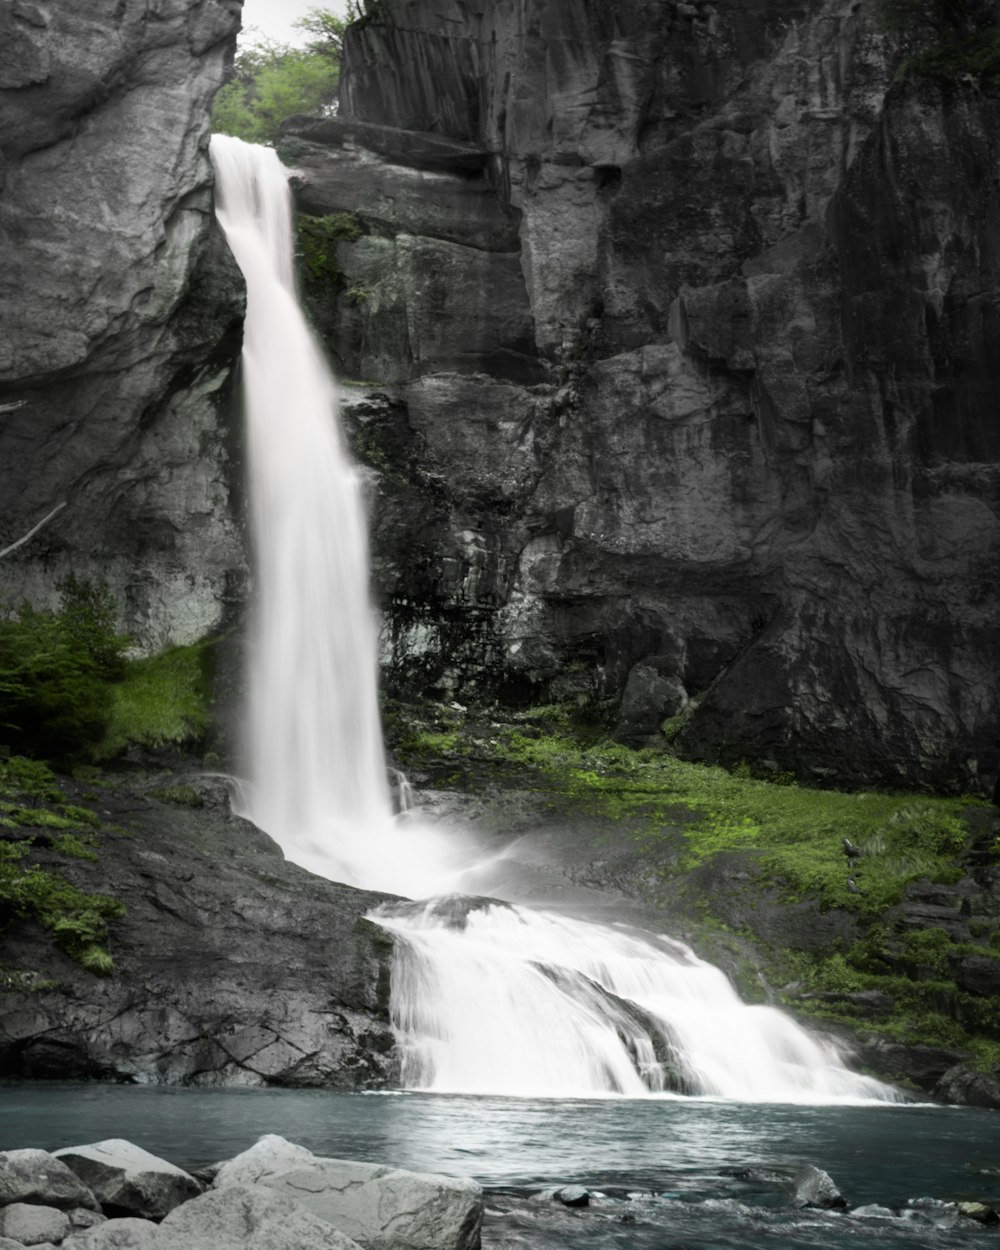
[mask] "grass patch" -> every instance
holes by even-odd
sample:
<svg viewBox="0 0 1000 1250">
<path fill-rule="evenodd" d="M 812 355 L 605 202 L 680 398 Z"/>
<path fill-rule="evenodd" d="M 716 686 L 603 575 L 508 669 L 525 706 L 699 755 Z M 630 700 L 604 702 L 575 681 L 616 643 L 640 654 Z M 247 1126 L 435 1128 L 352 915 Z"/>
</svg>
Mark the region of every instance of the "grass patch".
<svg viewBox="0 0 1000 1250">
<path fill-rule="evenodd" d="M 542 773 L 549 786 L 578 805 L 615 820 L 640 816 L 646 825 L 641 836 L 646 854 L 654 861 L 664 853 L 656 869 L 664 876 L 687 871 L 727 851 L 751 851 L 762 874 L 780 885 L 786 902 L 808 897 L 864 915 L 875 916 L 900 899 L 907 883 L 923 876 L 942 881 L 955 876 L 957 855 L 964 849 L 969 835 L 964 813 L 980 801 L 969 798 L 937 798 L 906 794 L 822 790 L 754 778 L 744 766 L 734 770 L 691 763 L 653 749 L 635 750 L 610 741 L 583 742 L 564 734 L 532 734 L 514 731 L 502 737 L 500 751 L 506 757 Z M 849 861 L 844 852 L 845 837 L 859 849 L 862 856 Z M 665 853 L 676 845 L 679 826 L 684 840 L 683 855 Z"/>
<path fill-rule="evenodd" d="M 189 646 L 172 648 L 156 656 L 132 662 L 122 680 L 113 687 L 113 702 L 108 728 L 95 753 L 98 759 L 109 759 L 133 745 L 151 748 L 195 743 L 201 739 L 209 723 L 210 671 L 211 642 L 200 642 Z"/>
</svg>

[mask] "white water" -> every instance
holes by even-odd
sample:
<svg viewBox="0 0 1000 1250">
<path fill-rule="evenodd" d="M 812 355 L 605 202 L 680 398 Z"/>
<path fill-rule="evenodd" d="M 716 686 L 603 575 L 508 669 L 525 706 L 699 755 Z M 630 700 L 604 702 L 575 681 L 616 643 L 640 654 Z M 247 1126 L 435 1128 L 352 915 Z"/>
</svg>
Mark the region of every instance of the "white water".
<svg viewBox="0 0 1000 1250">
<path fill-rule="evenodd" d="M 243 370 L 257 581 L 249 685 L 249 782 L 243 814 L 274 837 L 290 859 L 326 877 L 415 897 L 455 889 L 462 853 L 439 834 L 393 817 L 378 716 L 375 629 L 368 593 L 367 540 L 359 476 L 344 450 L 338 423 L 336 387 L 299 307 L 294 290 L 290 194 L 275 152 L 216 135 L 210 148 L 218 185 L 218 218 L 248 285 Z M 525 1095 L 649 1095 L 671 1090 L 751 1100 L 821 1102 L 892 1098 L 888 1088 L 846 1071 L 833 1045 L 815 1040 L 779 1011 L 743 1005 L 722 973 L 669 939 L 544 913 L 454 898 L 395 908 L 375 918 L 398 935 L 391 1008 L 405 1058 L 404 1082 L 416 1088 Z"/>
</svg>

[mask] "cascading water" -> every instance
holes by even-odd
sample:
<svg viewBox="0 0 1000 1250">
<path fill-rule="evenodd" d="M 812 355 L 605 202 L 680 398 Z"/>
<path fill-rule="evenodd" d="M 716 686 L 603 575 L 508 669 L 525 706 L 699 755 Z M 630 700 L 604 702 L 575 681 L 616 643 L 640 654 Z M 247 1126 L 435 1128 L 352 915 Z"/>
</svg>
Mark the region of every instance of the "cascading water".
<svg viewBox="0 0 1000 1250">
<path fill-rule="evenodd" d="M 293 277 L 290 198 L 286 178 L 275 152 L 216 135 L 210 148 L 218 185 L 218 218 L 247 282 L 247 310 L 243 362 L 257 575 L 250 683 L 250 771 L 245 814 L 279 842 L 290 859 L 327 877 L 414 897 L 456 888 L 454 852 L 437 833 L 393 819 L 377 710 L 375 629 L 368 597 L 367 544 L 359 478 L 344 449 L 337 421 L 337 390 L 296 300 Z M 690 1093 L 759 1100 L 819 1102 L 893 1098 L 888 1087 L 848 1072 L 832 1045 L 816 1041 L 780 1012 L 742 1004 L 722 973 L 671 940 L 485 900 L 450 896 L 427 903 L 390 905 L 373 918 L 397 935 L 391 1004 L 408 1086 L 452 1091 L 547 1095 Z"/>
</svg>

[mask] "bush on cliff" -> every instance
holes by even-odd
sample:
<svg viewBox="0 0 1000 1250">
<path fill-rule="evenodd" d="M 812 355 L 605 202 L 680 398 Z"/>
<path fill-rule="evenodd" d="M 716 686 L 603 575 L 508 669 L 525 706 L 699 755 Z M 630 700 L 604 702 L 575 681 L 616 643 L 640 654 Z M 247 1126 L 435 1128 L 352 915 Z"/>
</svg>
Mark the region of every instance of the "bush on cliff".
<svg viewBox="0 0 1000 1250">
<path fill-rule="evenodd" d="M 26 604 L 0 622 L 0 743 L 25 754 L 60 760 L 76 757 L 102 738 L 110 719 L 112 704 L 111 684 L 124 674 L 126 640 L 116 632 L 114 604 L 107 587 L 70 576 L 60 585 L 61 601 L 57 611 L 37 610 Z"/>
<path fill-rule="evenodd" d="M 1000 27 L 995 0 L 876 0 L 876 17 L 882 29 L 901 36 L 905 55 L 897 75 L 899 79 L 930 78 L 942 82 L 954 82 L 971 78 L 983 86 L 1000 85 Z"/>
</svg>

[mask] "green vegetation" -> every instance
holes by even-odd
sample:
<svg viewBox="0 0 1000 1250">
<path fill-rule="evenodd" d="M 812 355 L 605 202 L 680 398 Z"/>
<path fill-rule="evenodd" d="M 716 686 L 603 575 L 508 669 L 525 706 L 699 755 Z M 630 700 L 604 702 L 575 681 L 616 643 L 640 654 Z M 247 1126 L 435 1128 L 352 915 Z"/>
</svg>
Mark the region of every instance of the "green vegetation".
<svg viewBox="0 0 1000 1250">
<path fill-rule="evenodd" d="M 0 744 L 27 754 L 62 760 L 83 753 L 103 736 L 112 713 L 111 685 L 124 674 L 126 640 L 116 632 L 114 604 L 106 584 L 92 583 L 71 576 L 60 584 L 60 607 L 56 610 L 37 610 L 26 604 L 0 621 Z"/>
<path fill-rule="evenodd" d="M 235 59 L 232 80 L 217 93 L 212 114 L 213 132 L 232 135 L 252 143 L 266 144 L 275 142 L 280 122 L 293 115 L 314 115 L 328 112 L 336 101 L 339 82 L 343 34 L 348 22 L 328 11 L 317 8 L 294 24 L 312 37 L 304 49 L 263 39 L 241 48 Z"/>
<path fill-rule="evenodd" d="M 96 749 L 97 759 L 111 758 L 131 745 L 153 748 L 168 745 L 180 746 L 201 739 L 209 721 L 208 708 L 212 643 L 204 641 L 189 646 L 172 648 L 158 655 L 132 662 L 121 681 L 112 688 L 112 703 L 105 734 Z"/>
<path fill-rule="evenodd" d="M 296 248 L 302 267 L 307 286 L 317 293 L 316 288 L 341 282 L 342 277 L 337 262 L 337 246 L 342 241 L 354 241 L 362 234 L 361 228 L 356 218 L 347 212 L 322 216 L 299 214 L 296 219 Z"/>
<path fill-rule="evenodd" d="M 31 841 L 0 841 L 0 932 L 15 920 L 26 919 L 39 923 L 51 936 L 57 946 L 93 973 L 104 976 L 113 970 L 113 961 L 105 946 L 108 921 L 125 911 L 119 902 L 102 894 L 87 894 L 51 868 L 32 861 L 35 853 Z M 40 762 L 15 756 L 0 763 L 0 811 L 6 812 L 5 824 L 33 827 L 66 829 L 86 827 L 85 833 L 63 833 L 52 842 L 54 852 L 73 859 L 94 860 L 96 839 L 91 828 L 98 817 L 88 810 L 68 803 L 53 773 Z"/>
<path fill-rule="evenodd" d="M 882 28 L 901 37 L 906 54 L 898 72 L 899 79 L 928 78 L 943 82 L 954 82 L 964 78 L 972 79 L 982 86 L 1000 85 L 1000 26 L 995 5 L 989 0 L 876 0 L 876 16 Z"/>
</svg>

